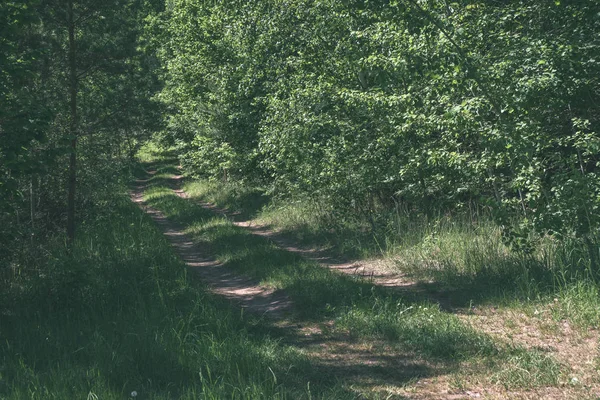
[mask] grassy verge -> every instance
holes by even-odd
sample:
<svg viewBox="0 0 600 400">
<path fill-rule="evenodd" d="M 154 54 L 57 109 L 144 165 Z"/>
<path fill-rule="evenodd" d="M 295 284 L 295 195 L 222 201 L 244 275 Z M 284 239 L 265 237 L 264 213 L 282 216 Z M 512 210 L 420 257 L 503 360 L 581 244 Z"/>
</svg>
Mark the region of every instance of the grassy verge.
<svg viewBox="0 0 600 400">
<path fill-rule="evenodd" d="M 258 191 L 233 183 L 225 185 L 203 181 L 186 182 L 184 189 L 195 198 L 228 208 L 282 233 L 305 245 L 328 248 L 335 254 L 353 258 L 385 257 L 392 268 L 409 276 L 431 290 L 444 291 L 454 306 L 491 305 L 533 310 L 553 303 L 551 312 L 555 320 L 568 320 L 584 330 L 600 325 L 600 274 L 592 268 L 586 247 L 574 240 L 557 241 L 546 237 L 533 254 L 524 255 L 513 252 L 503 243 L 501 229 L 484 217 L 474 219 L 461 216 L 443 216 L 433 219 L 407 213 L 397 212 L 381 218 L 380 230 L 374 234 L 365 221 L 342 219 L 333 221 L 331 211 L 310 200 L 267 201 L 262 197 L 263 205 L 259 209 L 256 202 L 246 203 L 247 192 L 259 197 Z"/>
<path fill-rule="evenodd" d="M 256 327 L 257 321 L 242 320 L 238 311 L 211 295 L 190 275 L 151 221 L 122 193 L 110 197 L 107 207 L 81 226 L 73 254 L 69 256 L 58 238 L 44 259 L 23 267 L 21 273 L 14 277 L 10 290 L 4 291 L 0 314 L 0 399 L 125 399 L 137 395 L 136 399 L 211 399 L 310 398 L 352 398 L 334 382 L 324 380 L 307 358 L 292 348 L 284 346 Z"/>
<path fill-rule="evenodd" d="M 154 186 L 146 191 L 145 199 L 151 206 L 160 210 L 169 218 L 186 227 L 186 233 L 190 235 L 224 265 L 262 280 L 263 284 L 284 290 L 292 299 L 296 307 L 298 321 L 324 322 L 330 320 L 335 320 L 335 331 L 363 340 L 382 340 L 393 345 L 395 353 L 409 354 L 416 359 L 434 361 L 446 371 L 481 365 L 487 371 L 491 371 L 508 362 L 515 367 L 502 375 L 496 375 L 496 382 L 509 387 L 532 387 L 558 384 L 563 372 L 561 365 L 550 356 L 533 349 L 527 350 L 517 345 L 498 341 L 466 324 L 453 314 L 440 310 L 439 306 L 428 301 L 417 292 L 398 292 L 375 286 L 362 279 L 336 273 L 298 256 L 280 249 L 267 239 L 253 235 L 245 229 L 234 225 L 227 219 L 203 208 L 193 200 L 180 198 L 170 189 L 168 180 L 157 176 L 154 181 Z M 539 377 L 527 380 L 516 377 L 512 372 Z"/>
<path fill-rule="evenodd" d="M 367 224 L 359 220 L 346 220 L 342 225 L 332 219 L 331 210 L 324 208 L 322 204 L 309 199 L 280 201 L 271 199 L 259 189 L 250 187 L 236 182 L 228 183 L 213 182 L 204 180 L 194 180 L 185 183 L 184 190 L 194 197 L 232 211 L 236 214 L 235 218 L 240 220 L 251 219 L 275 229 L 284 234 L 305 245 L 315 246 L 331 250 L 338 256 L 357 258 L 367 257 L 381 252 L 381 245 L 375 240 Z"/>
</svg>

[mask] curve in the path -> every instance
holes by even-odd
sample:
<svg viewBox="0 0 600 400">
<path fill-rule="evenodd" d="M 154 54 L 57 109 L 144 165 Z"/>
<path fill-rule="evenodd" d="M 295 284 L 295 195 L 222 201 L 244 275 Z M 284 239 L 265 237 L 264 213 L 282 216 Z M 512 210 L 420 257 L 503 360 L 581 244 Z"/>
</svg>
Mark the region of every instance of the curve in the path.
<svg viewBox="0 0 600 400">
<path fill-rule="evenodd" d="M 444 310 L 451 311 L 456 309 L 450 293 L 435 286 L 434 282 L 417 282 L 391 269 L 386 264 L 385 260 L 381 259 L 347 261 L 337 259 L 329 251 L 316 248 L 301 246 L 294 240 L 266 226 L 250 220 L 242 221 L 237 220 L 238 216 L 236 213 L 207 202 L 194 199 L 196 203 L 205 209 L 223 216 L 230 220 L 235 225 L 246 229 L 253 234 L 267 238 L 283 250 L 301 255 L 303 257 L 316 263 L 322 267 L 331 269 L 344 274 L 361 277 L 378 286 L 384 287 L 397 292 L 404 293 L 437 303 Z M 191 199 L 190 195 L 181 188 L 182 175 L 173 175 L 171 187 L 180 198 Z"/>
<path fill-rule="evenodd" d="M 188 267 L 197 272 L 202 281 L 207 284 L 211 291 L 236 303 L 250 312 L 276 318 L 280 318 L 291 313 L 292 304 L 289 298 L 285 293 L 259 285 L 256 280 L 233 271 L 212 258 L 184 232 L 184 227 L 170 220 L 158 210 L 147 205 L 143 199 L 146 181 L 138 179 L 136 187 L 130 193 L 132 201 L 140 206 L 154 221 L 172 246 Z"/>
<path fill-rule="evenodd" d="M 382 262 L 373 260 L 365 261 L 342 261 L 336 259 L 326 251 L 313 248 L 302 247 L 292 240 L 271 229 L 265 225 L 258 224 L 254 221 L 236 221 L 236 217 L 235 213 L 206 202 L 200 201 L 195 202 L 207 210 L 220 214 L 229 219 L 235 225 L 246 229 L 256 235 L 268 238 L 283 250 L 298 254 L 305 258 L 315 262 L 323 267 L 329 268 L 350 275 L 359 276 L 369 280 L 376 285 L 392 288 L 409 288 L 414 289 L 415 282 L 396 272 L 389 272 L 386 268 L 382 266 Z M 190 198 L 189 194 L 180 188 L 181 175 L 176 175 L 172 177 L 173 183 L 172 187 L 175 193 L 180 197 L 188 199 Z"/>
</svg>

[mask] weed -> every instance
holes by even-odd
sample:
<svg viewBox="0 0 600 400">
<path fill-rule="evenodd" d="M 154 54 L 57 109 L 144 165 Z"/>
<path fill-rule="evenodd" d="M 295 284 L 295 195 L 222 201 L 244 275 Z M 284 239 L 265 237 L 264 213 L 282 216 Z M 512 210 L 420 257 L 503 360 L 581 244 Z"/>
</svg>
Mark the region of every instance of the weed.
<svg viewBox="0 0 600 400">
<path fill-rule="evenodd" d="M 507 354 L 497 366 L 497 372 L 493 373 L 491 377 L 491 381 L 496 384 L 501 384 L 507 388 L 533 388 L 543 386 L 555 386 L 559 384 L 561 378 L 564 374 L 562 366 L 552 357 L 537 350 L 524 350 L 520 348 L 515 348 Z"/>
</svg>

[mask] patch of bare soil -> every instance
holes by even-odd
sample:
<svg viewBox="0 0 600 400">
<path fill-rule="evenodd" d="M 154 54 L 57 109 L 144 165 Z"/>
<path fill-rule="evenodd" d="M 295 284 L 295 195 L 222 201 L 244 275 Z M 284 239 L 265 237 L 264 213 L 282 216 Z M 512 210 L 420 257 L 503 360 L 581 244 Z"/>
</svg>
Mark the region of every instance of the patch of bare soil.
<svg viewBox="0 0 600 400">
<path fill-rule="evenodd" d="M 566 345 L 557 347 L 552 353 L 560 362 L 572 367 L 571 373 L 565 375 L 565 380 L 557 387 L 550 386 L 528 389 L 509 390 L 500 384 L 495 384 L 487 368 L 466 362 L 458 365 L 450 365 L 426 359 L 408 349 L 376 339 L 356 339 L 351 335 L 333 331 L 333 322 L 318 325 L 298 325 L 293 333 L 294 337 L 287 337 L 284 341 L 303 349 L 324 375 L 345 381 L 353 390 L 367 398 L 429 400 L 483 399 L 557 400 L 565 399 L 598 399 L 600 395 L 597 376 L 593 376 L 598 338 L 597 331 L 589 335 L 569 329 L 563 332 Z M 495 315 L 487 320 L 468 321 L 481 329 L 483 324 L 493 323 L 483 330 L 491 334 L 495 332 L 494 328 L 502 319 L 495 319 Z M 534 332 L 524 319 L 524 331 Z M 503 335 L 493 335 L 503 342 L 509 339 Z M 540 342 L 530 343 L 530 348 L 538 348 Z M 526 342 L 515 339 L 515 343 L 522 345 Z M 528 336 L 516 328 L 515 332 Z M 576 382 L 571 379 L 579 376 Z M 464 319 L 471 316 L 460 316 Z M 577 376 L 574 371 L 579 371 Z"/>
<path fill-rule="evenodd" d="M 583 330 L 574 328 L 567 320 L 555 321 L 549 314 L 549 310 L 557 304 L 548 304 L 546 309 L 535 310 L 533 316 L 527 315 L 521 311 L 503 309 L 498 310 L 491 307 L 475 310 L 471 313 L 459 315 L 459 318 L 473 327 L 486 333 L 505 343 L 512 343 L 528 349 L 536 350 L 554 358 L 562 365 L 565 373 L 561 380 L 561 388 L 546 388 L 534 391 L 531 396 L 520 393 L 504 392 L 508 396 L 514 398 L 533 399 L 537 398 L 550 399 L 600 399 L 600 332 L 596 329 Z"/>
</svg>

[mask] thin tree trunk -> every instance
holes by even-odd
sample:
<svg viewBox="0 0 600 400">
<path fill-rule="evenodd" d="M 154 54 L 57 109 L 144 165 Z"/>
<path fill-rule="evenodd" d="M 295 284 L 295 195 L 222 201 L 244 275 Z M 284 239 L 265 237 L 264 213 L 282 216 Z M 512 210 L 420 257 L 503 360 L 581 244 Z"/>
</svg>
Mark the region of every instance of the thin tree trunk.
<svg viewBox="0 0 600 400">
<path fill-rule="evenodd" d="M 76 183 L 76 161 L 77 133 L 77 84 L 76 57 L 75 26 L 73 8 L 73 0 L 68 1 L 68 25 L 69 47 L 68 58 L 69 78 L 70 114 L 69 135 L 71 139 L 71 150 L 69 162 L 68 193 L 67 216 L 67 231 L 68 245 L 71 250 L 75 237 L 75 205 Z"/>
<path fill-rule="evenodd" d="M 35 202 L 34 198 L 36 190 L 34 188 L 34 180 L 35 176 L 33 173 L 30 177 L 30 194 L 30 214 L 31 226 L 30 239 L 32 246 L 34 242 L 35 224 Z"/>
</svg>

